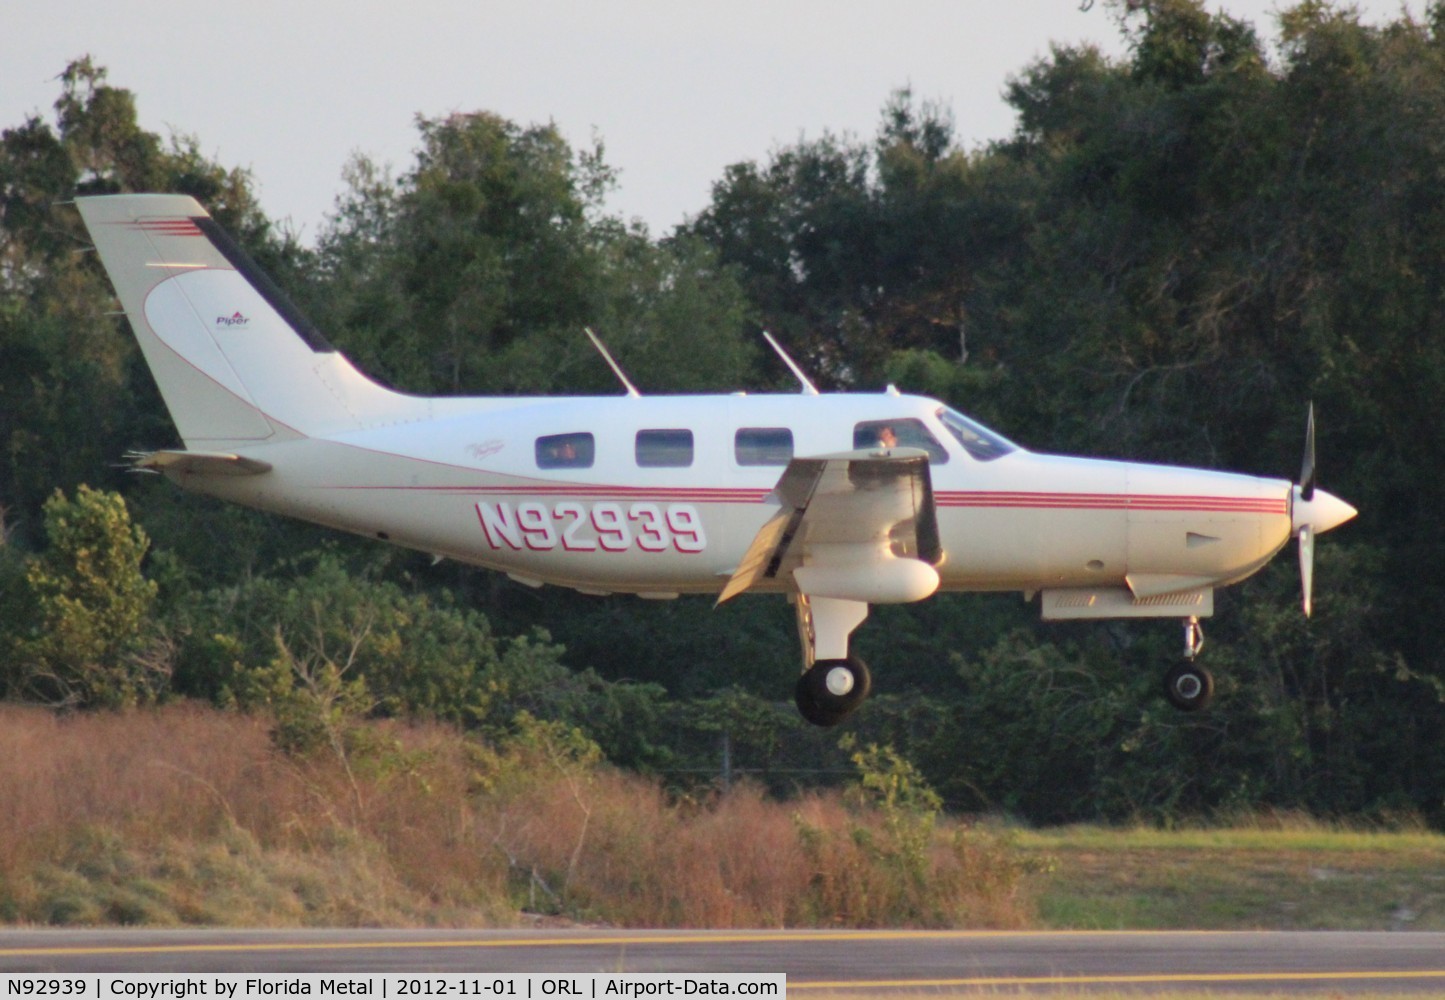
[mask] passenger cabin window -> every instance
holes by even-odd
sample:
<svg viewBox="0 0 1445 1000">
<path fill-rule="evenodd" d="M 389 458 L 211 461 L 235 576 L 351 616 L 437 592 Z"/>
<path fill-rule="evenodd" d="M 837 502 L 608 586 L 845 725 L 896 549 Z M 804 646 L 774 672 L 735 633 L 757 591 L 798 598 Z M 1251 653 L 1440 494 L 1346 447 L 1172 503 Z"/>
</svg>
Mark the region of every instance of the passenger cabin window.
<svg viewBox="0 0 1445 1000">
<path fill-rule="evenodd" d="M 792 459 L 794 451 L 793 436 L 790 428 L 742 428 L 737 431 L 735 437 L 735 459 L 739 466 L 758 466 L 785 465 Z"/>
<path fill-rule="evenodd" d="M 948 453 L 920 420 L 913 418 L 866 421 L 855 424 L 853 448 L 858 450 L 903 447 L 917 448 L 927 451 L 932 464 L 939 465 L 948 462 Z"/>
<path fill-rule="evenodd" d="M 983 462 L 990 461 L 1017 450 L 1017 446 L 985 427 L 944 406 L 938 410 L 936 415 L 940 421 L 974 459 Z"/>
<path fill-rule="evenodd" d="M 536 465 L 542 469 L 575 468 L 591 468 L 594 462 L 595 447 L 593 434 L 588 431 L 538 437 L 535 446 Z"/>
<path fill-rule="evenodd" d="M 687 467 L 692 465 L 694 456 L 693 432 L 685 429 L 640 430 L 636 436 L 635 453 L 638 467 Z"/>
</svg>

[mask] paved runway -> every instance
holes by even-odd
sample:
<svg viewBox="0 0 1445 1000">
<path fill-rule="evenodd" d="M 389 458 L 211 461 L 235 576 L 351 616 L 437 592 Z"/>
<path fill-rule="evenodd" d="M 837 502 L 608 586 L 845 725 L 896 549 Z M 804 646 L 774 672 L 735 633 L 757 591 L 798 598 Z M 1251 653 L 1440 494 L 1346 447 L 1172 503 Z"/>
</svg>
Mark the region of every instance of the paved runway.
<svg viewBox="0 0 1445 1000">
<path fill-rule="evenodd" d="M 789 990 L 806 996 L 809 992 L 864 990 L 872 994 L 919 989 L 935 992 L 1066 988 L 1070 990 L 1233 989 L 1349 992 L 1384 990 L 1445 995 L 1445 933 L 1273 932 L 1269 933 L 813 931 L 573 931 L 211 931 L 93 930 L 0 932 L 0 971 L 141 972 L 462 972 L 467 973 L 786 972 Z"/>
</svg>

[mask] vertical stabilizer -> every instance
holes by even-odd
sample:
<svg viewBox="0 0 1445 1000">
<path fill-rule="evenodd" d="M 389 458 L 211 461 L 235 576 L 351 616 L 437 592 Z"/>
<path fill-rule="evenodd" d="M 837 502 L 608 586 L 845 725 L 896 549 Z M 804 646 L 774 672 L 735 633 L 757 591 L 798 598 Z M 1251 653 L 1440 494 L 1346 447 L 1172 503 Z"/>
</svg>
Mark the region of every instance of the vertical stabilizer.
<svg viewBox="0 0 1445 1000">
<path fill-rule="evenodd" d="M 280 289 L 261 272 L 194 199 L 183 195 L 116 195 L 77 199 L 77 204 L 178 430 L 189 448 L 223 450 L 301 436 L 316 436 L 411 417 L 426 402 L 391 392 L 366 379 L 309 324 Z"/>
</svg>

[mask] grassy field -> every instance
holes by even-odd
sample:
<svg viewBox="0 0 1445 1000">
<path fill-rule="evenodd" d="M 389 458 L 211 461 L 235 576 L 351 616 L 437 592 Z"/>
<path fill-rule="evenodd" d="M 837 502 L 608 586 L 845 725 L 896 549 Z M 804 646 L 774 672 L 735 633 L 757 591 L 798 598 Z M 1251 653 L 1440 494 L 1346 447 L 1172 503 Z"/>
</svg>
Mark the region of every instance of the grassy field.
<svg viewBox="0 0 1445 1000">
<path fill-rule="evenodd" d="M 827 794 L 776 802 L 755 788 L 670 796 L 654 781 L 615 771 L 544 723 L 510 745 L 488 746 L 443 727 L 368 723 L 307 758 L 277 751 L 272 720 L 192 704 L 141 712 L 61 715 L 0 705 L 0 922 L 16 925 L 507 926 L 538 918 L 625 927 L 941 927 L 1017 929 L 1445 929 L 1445 838 L 1423 830 L 1352 830 L 1299 818 L 1256 818 L 1219 828 L 1017 830 L 912 812 L 893 798 Z"/>
<path fill-rule="evenodd" d="M 1053 859 L 1052 871 L 1036 884 L 1037 919 L 1042 926 L 1060 929 L 1316 929 L 1445 930 L 1445 837 L 1423 830 L 1387 831 L 1351 830 L 1298 817 L 1262 818 L 1223 827 L 1175 830 L 1076 827 L 1019 834 L 1018 848 L 1035 857 Z"/>
<path fill-rule="evenodd" d="M 658 782 L 605 766 L 595 748 L 573 731 L 533 720 L 507 742 L 491 745 L 446 727 L 367 722 L 334 734 L 305 756 L 280 751 L 272 737 L 276 720 L 179 703 L 143 712 L 65 714 L 0 705 L 0 923 L 41 925 L 422 926 L 511 926 L 533 918 L 627 927 L 1027 927 L 1032 921 L 1024 868 L 1005 836 L 868 795 L 806 795 L 782 803 L 747 785 L 683 796 L 668 794 Z"/>
</svg>

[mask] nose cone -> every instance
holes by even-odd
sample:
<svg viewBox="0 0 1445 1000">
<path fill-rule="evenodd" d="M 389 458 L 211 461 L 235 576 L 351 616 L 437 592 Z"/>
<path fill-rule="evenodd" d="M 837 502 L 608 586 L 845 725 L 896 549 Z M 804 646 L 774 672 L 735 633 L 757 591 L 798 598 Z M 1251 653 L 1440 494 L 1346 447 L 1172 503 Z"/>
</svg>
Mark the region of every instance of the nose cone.
<svg viewBox="0 0 1445 1000">
<path fill-rule="evenodd" d="M 1312 534 L 1317 535 L 1329 531 L 1355 517 L 1358 512 L 1352 505 L 1322 490 L 1316 490 L 1308 501 L 1302 498 L 1300 487 L 1295 486 L 1293 496 L 1293 532 L 1297 535 L 1302 527 L 1309 527 Z"/>
</svg>

